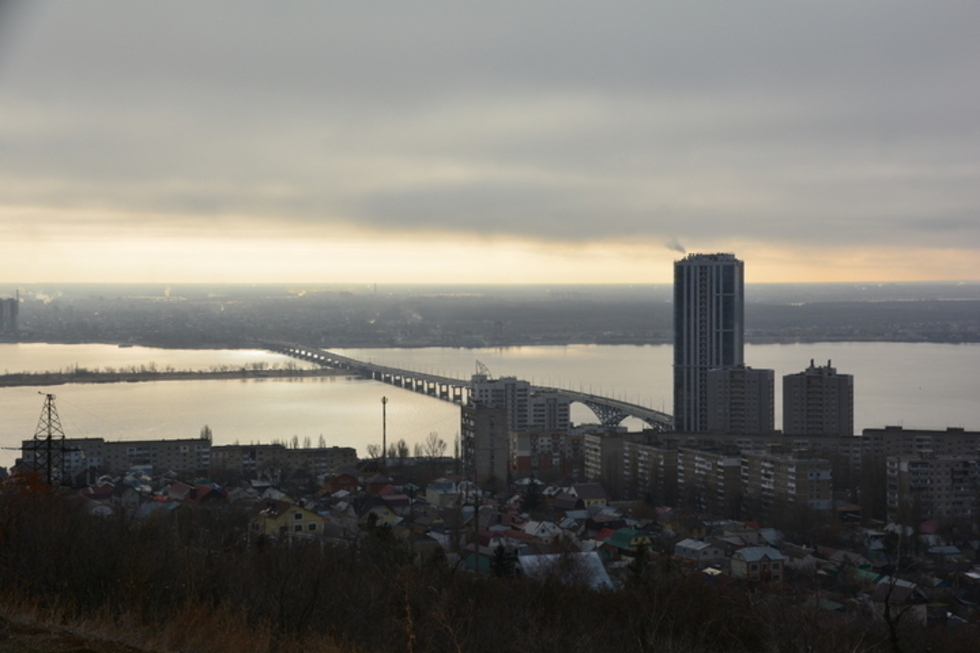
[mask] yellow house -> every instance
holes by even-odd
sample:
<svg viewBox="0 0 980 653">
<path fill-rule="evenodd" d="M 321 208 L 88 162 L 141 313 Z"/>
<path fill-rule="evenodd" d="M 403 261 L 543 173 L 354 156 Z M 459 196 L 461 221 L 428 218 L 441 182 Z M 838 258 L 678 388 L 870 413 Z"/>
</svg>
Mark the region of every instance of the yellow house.
<svg viewBox="0 0 980 653">
<path fill-rule="evenodd" d="M 279 536 L 304 534 L 311 535 L 321 535 L 326 521 L 322 516 L 314 512 L 288 502 L 271 499 L 263 499 L 253 508 L 250 520 L 250 530 L 253 535 Z"/>
</svg>

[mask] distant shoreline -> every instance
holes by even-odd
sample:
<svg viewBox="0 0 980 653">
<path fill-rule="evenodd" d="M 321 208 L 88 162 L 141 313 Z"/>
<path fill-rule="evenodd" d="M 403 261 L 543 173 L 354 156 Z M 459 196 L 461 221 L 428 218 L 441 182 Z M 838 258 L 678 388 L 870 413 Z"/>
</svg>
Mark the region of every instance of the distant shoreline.
<svg viewBox="0 0 980 653">
<path fill-rule="evenodd" d="M 52 386 L 70 384 L 86 384 L 130 383 L 156 381 L 217 380 L 239 380 L 289 379 L 352 376 L 349 371 L 324 368 L 314 369 L 287 369 L 259 370 L 245 369 L 221 371 L 173 371 L 151 372 L 147 371 L 133 372 L 94 372 L 83 370 L 68 373 L 58 372 L 23 373 L 0 375 L 0 387 L 37 386 Z"/>
</svg>

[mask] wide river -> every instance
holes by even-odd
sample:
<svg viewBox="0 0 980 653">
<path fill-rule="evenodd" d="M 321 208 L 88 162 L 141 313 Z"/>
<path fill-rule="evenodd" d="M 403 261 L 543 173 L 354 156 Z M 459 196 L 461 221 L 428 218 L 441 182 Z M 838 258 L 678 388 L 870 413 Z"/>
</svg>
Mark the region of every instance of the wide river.
<svg viewBox="0 0 980 653">
<path fill-rule="evenodd" d="M 205 423 L 212 429 L 216 445 L 309 438 L 314 447 L 322 437 L 328 446 L 354 446 L 362 456 L 370 443 L 380 443 L 382 426 L 381 397 L 387 396 L 388 442 L 404 438 L 411 446 L 434 431 L 451 444 L 460 430 L 458 406 L 374 381 L 338 377 L 322 379 L 169 381 L 0 388 L 0 466 L 12 465 L 22 440 L 33 437 L 46 393 L 54 393 L 66 436 L 113 440 L 196 437 Z M 746 345 L 746 364 L 776 370 L 776 426 L 781 426 L 781 375 L 802 371 L 814 359 L 819 366 L 831 360 L 838 371 L 855 377 L 855 430 L 892 424 L 924 428 L 963 427 L 980 430 L 980 345 L 885 343 L 819 343 L 783 345 Z M 352 349 L 335 351 L 360 360 L 467 379 L 481 361 L 496 376 L 518 376 L 538 384 L 559 386 L 618 398 L 671 412 L 671 346 L 604 346 L 578 345 L 485 349 Z M 250 350 L 171 350 L 92 345 L 1 344 L 0 372 L 49 371 L 74 367 L 117 368 L 154 364 L 157 368 L 198 369 L 259 363 L 286 365 L 291 359 L 269 352 Z M 572 408 L 573 422 L 595 422 L 589 409 L 575 403 Z M 642 424 L 629 420 L 625 424 L 635 431 Z"/>
</svg>

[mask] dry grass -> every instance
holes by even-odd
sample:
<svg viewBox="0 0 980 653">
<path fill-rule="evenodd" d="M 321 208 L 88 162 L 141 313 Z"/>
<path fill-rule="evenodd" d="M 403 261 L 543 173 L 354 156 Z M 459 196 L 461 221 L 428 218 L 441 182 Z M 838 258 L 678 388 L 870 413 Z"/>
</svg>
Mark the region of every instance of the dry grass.
<svg viewBox="0 0 980 653">
<path fill-rule="evenodd" d="M 11 653 L 307 653 L 356 653 L 356 649 L 338 645 L 328 638 L 312 633 L 304 637 L 282 636 L 266 625 L 260 626 L 250 625 L 240 610 L 213 610 L 200 607 L 185 607 L 164 624 L 148 624 L 135 613 L 112 615 L 103 612 L 74 617 L 75 611 L 64 606 L 43 606 L 0 596 L 0 651 Z"/>
</svg>

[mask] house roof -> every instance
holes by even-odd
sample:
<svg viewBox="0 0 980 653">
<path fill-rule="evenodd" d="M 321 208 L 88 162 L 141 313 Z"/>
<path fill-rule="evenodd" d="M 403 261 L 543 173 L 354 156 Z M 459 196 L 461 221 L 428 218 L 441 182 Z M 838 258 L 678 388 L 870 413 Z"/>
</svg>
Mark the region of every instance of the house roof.
<svg viewBox="0 0 980 653">
<path fill-rule="evenodd" d="M 583 484 L 577 484 L 572 487 L 572 493 L 581 499 L 585 500 L 602 499 L 607 499 L 608 496 L 601 485 L 597 483 L 585 483 Z"/>
<path fill-rule="evenodd" d="M 291 504 L 287 502 L 274 499 L 264 499 L 253 505 L 252 512 L 252 516 L 259 516 L 274 519 L 278 518 L 291 508 Z"/>
<path fill-rule="evenodd" d="M 614 585 L 596 552 L 576 552 L 572 553 L 531 555 L 518 555 L 518 562 L 523 573 L 528 577 L 539 580 L 554 576 L 567 583 L 583 582 L 593 589 L 614 589 Z"/>
<path fill-rule="evenodd" d="M 710 547 L 710 543 L 700 540 L 691 538 L 687 538 L 677 543 L 674 548 L 679 547 L 700 551 Z"/>
<path fill-rule="evenodd" d="M 736 555 L 747 562 L 757 562 L 764 559 L 781 561 L 785 559 L 783 555 L 777 550 L 771 547 L 747 547 L 735 551 L 732 555 L 733 559 Z"/>
<path fill-rule="evenodd" d="M 631 548 L 633 539 L 637 537 L 643 537 L 649 539 L 648 535 L 644 532 L 628 528 L 621 528 L 616 531 L 606 540 L 606 544 L 619 548 Z"/>
</svg>

